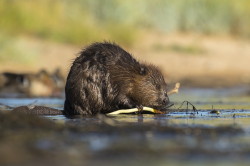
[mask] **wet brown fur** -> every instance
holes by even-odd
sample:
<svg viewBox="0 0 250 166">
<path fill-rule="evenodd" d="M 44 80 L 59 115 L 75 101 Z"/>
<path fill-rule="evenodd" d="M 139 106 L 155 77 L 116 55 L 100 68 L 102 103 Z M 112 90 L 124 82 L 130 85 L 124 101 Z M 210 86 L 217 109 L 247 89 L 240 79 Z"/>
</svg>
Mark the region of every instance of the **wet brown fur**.
<svg viewBox="0 0 250 166">
<path fill-rule="evenodd" d="M 136 60 L 127 52 L 116 44 L 105 42 L 103 43 L 95 43 L 84 49 L 73 63 L 67 78 L 65 89 L 66 100 L 65 98 L 64 110 L 67 115 L 76 115 L 80 114 L 85 115 L 91 115 L 99 113 L 108 113 L 120 109 L 127 109 L 136 107 L 139 108 L 143 106 L 152 107 L 158 109 L 165 109 L 169 103 L 169 100 L 167 94 L 167 86 L 161 73 L 158 68 L 152 65 L 140 63 Z"/>
</svg>

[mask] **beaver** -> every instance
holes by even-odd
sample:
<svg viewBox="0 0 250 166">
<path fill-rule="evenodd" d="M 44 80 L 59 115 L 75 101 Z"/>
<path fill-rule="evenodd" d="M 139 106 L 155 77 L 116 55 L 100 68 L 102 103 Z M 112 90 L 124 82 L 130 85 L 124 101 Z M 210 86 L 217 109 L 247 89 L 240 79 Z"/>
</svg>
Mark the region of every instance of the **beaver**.
<svg viewBox="0 0 250 166">
<path fill-rule="evenodd" d="M 169 107 L 170 102 L 167 94 L 176 93 L 171 91 L 167 93 L 167 85 L 162 74 L 158 68 L 151 64 L 141 63 L 132 57 L 132 55 L 116 44 L 107 42 L 103 42 L 101 43 L 93 43 L 81 51 L 74 61 L 67 77 L 65 89 L 65 98 L 63 114 L 68 115 L 94 115 L 100 113 L 109 113 L 121 109 L 139 108 L 137 110 L 142 110 L 143 106 L 145 106 L 160 110 L 163 110 Z M 32 112 L 37 112 L 40 114 L 59 114 L 57 110 L 48 107 L 36 106 L 22 106 L 14 109 L 13 111 L 34 113 Z"/>
<path fill-rule="evenodd" d="M 99 113 L 108 113 L 120 109 L 138 108 L 142 110 L 142 106 L 146 106 L 161 110 L 166 109 L 169 103 L 169 99 L 167 93 L 167 85 L 161 72 L 156 66 L 149 64 L 141 63 L 132 57 L 132 55 L 116 44 L 107 42 L 103 42 L 101 43 L 96 43 L 92 44 L 81 51 L 79 56 L 74 61 L 68 75 L 65 88 L 65 94 L 64 113 L 70 115 L 91 115 Z"/>
</svg>

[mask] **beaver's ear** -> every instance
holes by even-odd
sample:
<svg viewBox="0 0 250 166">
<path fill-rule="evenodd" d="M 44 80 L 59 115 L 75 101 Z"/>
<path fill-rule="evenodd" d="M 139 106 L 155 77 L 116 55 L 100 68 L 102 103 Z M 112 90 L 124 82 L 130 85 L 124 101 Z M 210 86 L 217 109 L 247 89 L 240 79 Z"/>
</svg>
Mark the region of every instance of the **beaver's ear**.
<svg viewBox="0 0 250 166">
<path fill-rule="evenodd" d="M 140 75 L 146 75 L 147 71 L 146 73 L 146 68 L 145 67 L 141 67 L 140 70 Z"/>
</svg>

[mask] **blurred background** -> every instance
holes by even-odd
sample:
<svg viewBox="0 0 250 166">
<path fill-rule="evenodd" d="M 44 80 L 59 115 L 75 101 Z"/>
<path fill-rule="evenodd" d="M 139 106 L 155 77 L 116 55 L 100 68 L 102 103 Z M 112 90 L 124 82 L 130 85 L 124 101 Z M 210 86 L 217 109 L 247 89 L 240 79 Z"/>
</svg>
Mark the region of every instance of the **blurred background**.
<svg viewBox="0 0 250 166">
<path fill-rule="evenodd" d="M 62 166 L 67 165 L 119 165 L 159 165 L 163 163 L 175 163 L 171 165 L 231 165 L 249 166 L 250 138 L 250 9 L 250 0 L 0 0 L 0 165 L 58 165 Z M 172 107 L 175 111 L 160 115 L 129 115 L 109 117 L 104 116 L 90 117 L 76 117 L 68 118 L 62 115 L 42 116 L 54 121 L 48 121 L 44 118 L 30 117 L 11 111 L 15 107 L 24 105 L 33 110 L 34 105 L 63 109 L 64 101 L 64 88 L 65 80 L 73 60 L 83 48 L 92 43 L 106 41 L 115 42 L 132 54 L 140 61 L 150 63 L 160 67 L 171 89 L 175 82 L 181 82 L 181 88 L 179 94 L 170 96 L 170 101 L 176 104 Z M 3 111 L 8 111 L 13 113 L 4 115 Z M 190 108 L 189 112 L 178 109 Z M 133 164 L 138 162 L 143 164 Z"/>
<path fill-rule="evenodd" d="M 76 0 L 72 1 L 64 0 L 0 0 L 0 72 L 37 72 L 43 69 L 49 72 L 59 69 L 65 78 L 73 60 L 84 46 L 99 41 L 109 41 L 117 43 L 130 52 L 139 60 L 154 64 L 161 68 L 169 83 L 179 81 L 185 86 L 210 87 L 226 87 L 240 85 L 248 85 L 250 81 L 250 67 L 248 66 L 250 58 L 250 0 L 139 0 L 135 1 L 131 0 L 124 1 L 110 0 Z"/>
</svg>

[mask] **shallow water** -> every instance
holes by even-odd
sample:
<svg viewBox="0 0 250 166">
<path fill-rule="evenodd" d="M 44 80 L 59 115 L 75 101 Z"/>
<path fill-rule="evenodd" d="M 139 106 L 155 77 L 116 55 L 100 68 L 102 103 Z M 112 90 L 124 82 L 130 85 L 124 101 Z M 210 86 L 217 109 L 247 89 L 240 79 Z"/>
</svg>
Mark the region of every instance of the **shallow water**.
<svg viewBox="0 0 250 166">
<path fill-rule="evenodd" d="M 161 115 L 146 114 L 140 115 L 123 115 L 95 117 L 78 117 L 69 119 L 62 115 L 50 116 L 44 116 L 48 119 L 51 119 L 57 123 L 64 123 L 73 125 L 82 128 L 83 132 L 79 134 L 71 133 L 68 137 L 76 143 L 68 143 L 68 140 L 57 140 L 62 142 L 62 147 L 75 155 L 75 160 L 81 163 L 80 156 L 93 165 L 108 165 L 112 164 L 127 165 L 160 165 L 167 164 L 190 165 L 249 165 L 250 159 L 250 96 L 245 95 L 245 88 L 237 88 L 233 89 L 182 89 L 179 94 L 170 96 L 170 100 L 174 102 L 173 110 L 165 114 Z M 33 99 L 23 98 L 18 99 L 12 98 L 0 99 L 0 103 L 13 107 L 30 104 L 47 106 L 60 109 L 63 108 L 64 99 L 52 98 L 37 98 Z M 183 101 L 189 101 L 195 106 L 197 110 L 192 110 L 192 106 L 189 105 L 186 111 L 187 105 L 184 103 L 179 111 L 178 109 Z M 47 141 L 39 143 L 39 147 L 46 151 L 48 145 Z M 211 113 L 211 110 L 216 110 L 220 113 Z M 90 156 L 86 155 L 86 151 L 90 152 Z M 77 157 L 80 153 L 79 161 Z M 108 159 L 112 158 L 112 162 Z"/>
<path fill-rule="evenodd" d="M 239 87 L 241 88 L 219 89 L 181 89 L 179 94 L 175 94 L 170 96 L 170 100 L 175 104 L 171 108 L 175 110 L 182 109 L 191 109 L 188 111 L 171 111 L 166 114 L 162 115 L 153 115 L 149 114 L 139 115 L 126 115 L 108 116 L 111 118 L 122 123 L 123 122 L 151 122 L 158 121 L 162 123 L 166 123 L 168 125 L 172 124 L 199 125 L 217 126 L 224 125 L 239 125 L 243 128 L 250 128 L 250 95 L 246 95 L 247 87 Z M 0 104 L 7 105 L 13 107 L 32 104 L 33 105 L 39 105 L 51 107 L 59 109 L 63 109 L 64 99 L 62 98 L 0 98 Z M 71 120 L 62 115 L 54 115 L 52 116 L 44 116 L 47 118 L 55 120 Z M 188 101 L 196 107 L 197 111 L 192 111 L 192 106 L 185 103 L 182 105 L 182 101 Z M 218 110 L 219 114 L 210 113 L 212 110 Z"/>
<path fill-rule="evenodd" d="M 170 112 L 165 115 L 156 116 L 152 117 L 154 115 L 143 115 L 144 119 L 166 119 L 175 121 L 179 121 L 179 123 L 185 123 L 185 119 L 192 119 L 196 121 L 199 119 L 205 123 L 206 120 L 211 119 L 208 121 L 223 119 L 228 119 L 228 121 L 236 121 L 237 118 L 249 118 L 250 112 L 250 95 L 246 95 L 247 87 L 239 87 L 241 88 L 219 89 L 196 89 L 192 88 L 188 89 L 181 89 L 179 94 L 175 94 L 170 97 L 170 101 L 174 103 L 174 106 L 171 107 L 171 109 L 192 109 L 192 106 L 185 103 L 182 105 L 182 101 L 188 101 L 195 106 L 198 111 L 197 112 L 193 111 L 184 112 L 178 111 L 174 112 Z M 8 106 L 15 107 L 23 105 L 39 105 L 46 106 L 59 109 L 63 109 L 64 99 L 62 98 L 0 98 L 0 103 Z M 119 115 L 113 118 L 121 120 L 123 119 L 127 119 L 127 121 L 132 121 L 138 117 L 134 115 Z M 60 115 L 54 116 L 45 116 L 53 119 L 66 119 L 64 116 Z M 221 110 L 219 115 L 210 113 L 211 109 L 212 110 Z"/>
</svg>

